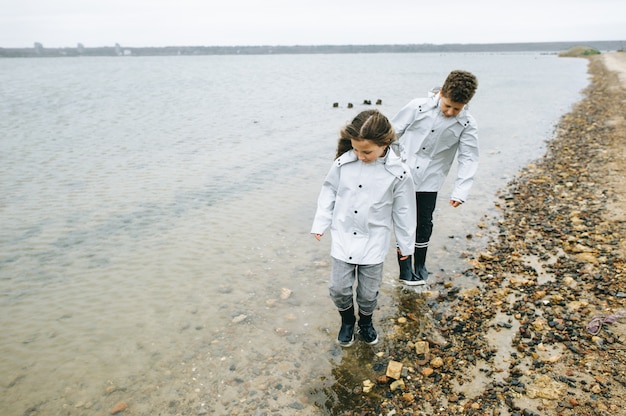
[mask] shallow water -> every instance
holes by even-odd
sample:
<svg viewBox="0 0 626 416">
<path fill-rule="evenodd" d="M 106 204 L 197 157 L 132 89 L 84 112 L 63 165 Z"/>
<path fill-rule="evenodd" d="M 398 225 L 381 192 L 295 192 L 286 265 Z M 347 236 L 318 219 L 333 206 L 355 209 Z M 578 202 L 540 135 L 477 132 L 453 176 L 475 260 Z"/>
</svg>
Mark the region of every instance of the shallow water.
<svg viewBox="0 0 626 416">
<path fill-rule="evenodd" d="M 14 416 L 31 413 L 79 415 L 106 412 L 120 401 L 129 404 L 125 414 L 265 414 L 319 414 L 315 401 L 324 401 L 323 387 L 334 381 L 333 367 L 344 355 L 333 343 L 338 319 L 327 294 L 330 240 L 316 241 L 308 234 L 318 192 L 332 159 L 338 128 L 365 107 L 362 100 L 382 99 L 381 111 L 390 116 L 415 96 L 422 95 L 455 68 L 472 70 L 481 84 L 471 108 L 479 122 L 482 157 L 480 172 L 469 201 L 457 210 L 447 207 L 450 180 L 440 194 L 428 264 L 434 275 L 453 276 L 465 268 L 461 252 L 481 246 L 477 223 L 494 214 L 494 194 L 524 165 L 541 155 L 557 121 L 579 97 L 586 84 L 586 60 L 535 54 L 366 54 L 354 55 L 211 56 L 205 57 L 25 59 L 0 59 L 0 277 L 0 389 L 0 413 Z M 390 249 L 377 316 L 382 326 L 397 304 L 397 265 Z"/>
</svg>

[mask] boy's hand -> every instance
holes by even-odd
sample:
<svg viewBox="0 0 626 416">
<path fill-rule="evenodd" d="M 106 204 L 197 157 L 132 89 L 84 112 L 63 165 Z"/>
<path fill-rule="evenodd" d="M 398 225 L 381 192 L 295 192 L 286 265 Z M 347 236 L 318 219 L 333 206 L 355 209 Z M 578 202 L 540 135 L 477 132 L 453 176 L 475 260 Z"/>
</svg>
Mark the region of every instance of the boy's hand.
<svg viewBox="0 0 626 416">
<path fill-rule="evenodd" d="M 322 236 L 324 235 L 322 234 L 314 234 L 314 237 L 319 241 L 320 241 Z"/>
<path fill-rule="evenodd" d="M 461 201 L 451 200 L 450 201 L 450 205 L 455 208 L 461 205 L 462 203 Z"/>
<path fill-rule="evenodd" d="M 397 252 L 401 257 L 398 259 L 403 261 L 409 258 L 409 256 L 402 256 L 402 254 L 399 248 L 398 247 Z"/>
</svg>

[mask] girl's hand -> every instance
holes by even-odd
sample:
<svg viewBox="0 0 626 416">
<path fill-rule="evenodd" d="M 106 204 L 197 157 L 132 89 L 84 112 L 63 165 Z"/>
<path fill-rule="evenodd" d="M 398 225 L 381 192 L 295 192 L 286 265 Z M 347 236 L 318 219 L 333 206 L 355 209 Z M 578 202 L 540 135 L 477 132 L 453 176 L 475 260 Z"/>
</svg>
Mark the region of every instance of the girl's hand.
<svg viewBox="0 0 626 416">
<path fill-rule="evenodd" d="M 314 234 L 314 237 L 318 240 L 316 241 L 320 241 L 322 236 L 324 235 L 322 234 Z"/>
<path fill-rule="evenodd" d="M 455 208 L 461 205 L 462 203 L 462 202 L 454 200 L 450 200 L 450 205 Z"/>
<path fill-rule="evenodd" d="M 407 259 L 408 259 L 409 256 L 403 256 L 398 259 L 403 261 Z M 398 247 L 397 252 L 400 255 L 402 255 L 402 254 L 399 248 Z"/>
</svg>

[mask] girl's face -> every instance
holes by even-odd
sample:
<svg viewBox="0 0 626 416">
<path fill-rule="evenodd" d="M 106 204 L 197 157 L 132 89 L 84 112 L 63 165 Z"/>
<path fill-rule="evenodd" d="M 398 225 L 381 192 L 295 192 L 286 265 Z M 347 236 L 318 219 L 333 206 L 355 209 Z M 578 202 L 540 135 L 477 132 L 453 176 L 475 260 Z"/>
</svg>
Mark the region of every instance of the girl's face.
<svg viewBox="0 0 626 416">
<path fill-rule="evenodd" d="M 384 155 L 386 150 L 387 146 L 380 146 L 376 144 L 372 141 L 367 139 L 359 140 L 352 139 L 351 141 L 353 149 L 358 159 L 365 163 L 369 163 Z"/>
<path fill-rule="evenodd" d="M 440 107 L 443 115 L 447 118 L 452 117 L 456 117 L 464 108 L 465 104 L 457 103 L 451 100 L 444 96 L 440 92 Z"/>
</svg>

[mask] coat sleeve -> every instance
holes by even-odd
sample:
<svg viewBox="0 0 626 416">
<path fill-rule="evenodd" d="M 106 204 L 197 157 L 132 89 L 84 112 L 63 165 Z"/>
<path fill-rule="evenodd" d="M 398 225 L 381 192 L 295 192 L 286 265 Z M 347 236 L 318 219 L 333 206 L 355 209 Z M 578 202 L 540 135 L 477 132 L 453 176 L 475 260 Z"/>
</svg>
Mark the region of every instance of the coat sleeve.
<svg viewBox="0 0 626 416">
<path fill-rule="evenodd" d="M 392 213 L 394 225 L 394 230 L 398 247 L 403 256 L 414 254 L 416 227 L 416 201 L 413 181 L 410 175 L 406 175 L 396 186 L 394 193 L 393 209 Z"/>
<path fill-rule="evenodd" d="M 456 200 L 462 202 L 466 201 L 473 183 L 478 167 L 479 157 L 478 130 L 476 123 L 473 119 L 462 133 L 460 139 L 457 157 L 458 164 L 457 175 L 454 188 L 451 197 L 452 200 Z"/>
<path fill-rule="evenodd" d="M 331 225 L 336 198 L 340 175 L 340 168 L 335 162 L 327 174 L 318 197 L 316 212 L 311 230 L 311 234 L 324 234 L 327 228 Z"/>
<path fill-rule="evenodd" d="M 401 109 L 391 120 L 391 122 L 399 139 L 403 135 L 407 127 L 414 121 L 416 109 L 414 103 L 418 100 L 413 100 Z"/>
</svg>

